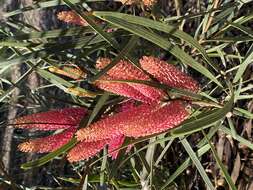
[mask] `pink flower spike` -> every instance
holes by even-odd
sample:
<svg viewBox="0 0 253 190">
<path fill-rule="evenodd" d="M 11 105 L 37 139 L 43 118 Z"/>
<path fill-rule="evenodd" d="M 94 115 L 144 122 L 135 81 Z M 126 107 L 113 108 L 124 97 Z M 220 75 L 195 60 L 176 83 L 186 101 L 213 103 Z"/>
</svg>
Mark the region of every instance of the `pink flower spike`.
<svg viewBox="0 0 253 190">
<path fill-rule="evenodd" d="M 70 150 L 67 156 L 67 159 L 71 162 L 76 162 L 82 160 L 89 159 L 89 158 L 94 156 L 99 152 L 106 146 L 107 142 L 107 140 L 100 140 L 102 141 L 84 142 L 86 141 L 81 142 L 75 146 L 75 147 Z"/>
<path fill-rule="evenodd" d="M 108 75 L 114 79 L 119 80 L 137 80 L 150 81 L 150 79 L 148 75 L 147 75 L 141 70 L 133 65 L 129 62 L 124 60 L 121 60 L 112 68 L 107 72 Z M 127 84 L 135 89 L 147 97 L 152 101 L 159 102 L 165 95 L 166 94 L 162 91 L 153 87 L 144 84 L 128 83 Z M 99 69 L 103 69 L 106 66 L 111 62 L 111 60 L 107 58 L 99 58 L 96 65 Z"/>
<path fill-rule="evenodd" d="M 88 23 L 73 11 L 61 11 L 63 12 L 59 12 L 57 15 L 57 17 L 58 19 L 67 23 L 74 24 L 82 26 L 88 26 Z"/>
<path fill-rule="evenodd" d="M 18 147 L 20 151 L 25 152 L 31 152 L 44 153 L 51 152 L 56 150 L 65 144 L 69 142 L 69 141 L 73 136 L 76 131 L 76 129 L 75 127 L 71 127 L 71 128 L 65 130 L 61 133 L 53 135 L 51 135 L 47 137 L 39 138 L 31 140 L 28 141 L 20 144 L 19 145 Z"/>
<path fill-rule="evenodd" d="M 63 108 L 65 109 L 54 110 L 46 112 L 37 113 L 21 117 L 18 118 L 14 120 L 14 126 L 20 128 L 31 129 L 44 130 L 48 130 L 65 129 L 74 126 L 78 126 L 83 116 L 85 116 L 87 112 L 86 109 L 82 108 Z"/>
<path fill-rule="evenodd" d="M 199 86 L 197 82 L 194 79 L 182 72 L 174 66 L 164 61 L 154 57 L 150 56 L 144 56 L 140 59 L 140 63 L 143 69 L 147 71 L 161 82 L 171 87 L 172 87 L 189 90 L 189 91 L 196 92 L 199 90 Z"/>
<path fill-rule="evenodd" d="M 151 114 L 156 110 L 158 106 L 156 105 L 143 104 L 132 108 L 127 111 L 121 112 L 111 116 L 107 117 L 104 118 L 96 122 L 85 128 L 83 128 L 77 131 L 76 136 L 79 142 L 80 141 L 84 141 L 88 142 L 106 139 L 112 139 L 122 135 L 123 133 L 124 126 L 129 124 L 130 123 L 133 125 L 140 120 Z M 141 126 L 136 126 L 143 128 L 142 124 Z"/>
<path fill-rule="evenodd" d="M 147 97 L 137 90 L 131 86 L 126 83 L 113 82 L 109 82 L 114 79 L 112 78 L 107 75 L 104 76 L 100 78 L 102 80 L 95 81 L 94 85 L 101 89 L 111 92 L 116 94 L 125 96 L 142 102 L 149 103 L 153 101 L 148 97 Z M 106 81 L 107 79 L 108 81 Z"/>
<path fill-rule="evenodd" d="M 122 131 L 124 135 L 130 137 L 134 137 L 136 138 L 159 133 L 175 127 L 177 126 L 188 117 L 189 114 L 185 108 L 185 106 L 182 101 L 171 101 L 164 106 L 162 107 L 160 106 L 152 112 L 147 113 L 146 115 L 137 119 L 133 120 L 128 120 L 122 128 Z"/>
</svg>

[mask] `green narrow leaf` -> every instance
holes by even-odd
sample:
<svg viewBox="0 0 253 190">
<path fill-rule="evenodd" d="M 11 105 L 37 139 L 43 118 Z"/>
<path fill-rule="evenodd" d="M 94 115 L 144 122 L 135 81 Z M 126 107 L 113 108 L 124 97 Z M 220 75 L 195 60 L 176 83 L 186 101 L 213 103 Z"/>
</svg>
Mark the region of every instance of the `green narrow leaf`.
<svg viewBox="0 0 253 190">
<path fill-rule="evenodd" d="M 175 139 L 176 138 L 172 138 L 168 143 L 163 149 L 163 150 L 155 162 L 154 166 L 157 167 L 158 167 L 159 162 L 160 162 L 168 150 L 171 146 L 171 145 Z"/>
<path fill-rule="evenodd" d="M 213 190 L 215 190 L 215 188 L 212 183 L 208 176 L 207 175 L 200 161 L 195 153 L 192 149 L 189 143 L 186 139 L 187 138 L 183 138 L 182 140 L 181 138 L 181 142 L 184 147 L 184 148 L 190 157 L 192 161 L 198 170 L 208 189 Z"/>
<path fill-rule="evenodd" d="M 4 60 L 0 62 L 0 68 L 2 68 L 6 66 L 18 64 L 22 63 L 31 59 L 38 58 L 44 58 L 59 52 L 70 49 L 74 48 L 79 49 L 77 48 L 81 48 L 85 45 L 90 45 L 105 41 L 99 36 L 91 36 L 93 37 L 87 36 L 89 37 L 84 37 L 74 42 L 69 42 L 61 44 L 45 44 L 44 49 L 35 51 L 22 55 L 21 55 L 17 58 L 12 59 L 8 60 Z"/>
<path fill-rule="evenodd" d="M 233 138 L 242 144 L 245 145 L 252 150 L 253 150 L 253 143 L 250 141 L 238 135 L 234 136 L 233 135 L 233 132 L 229 129 L 225 127 L 221 126 L 220 129 L 221 130 L 228 135 L 232 136 L 234 137 Z"/>
<path fill-rule="evenodd" d="M 249 50 L 248 49 L 247 55 L 243 61 L 240 65 L 239 69 L 238 69 L 235 77 L 233 81 L 233 83 L 234 83 L 238 82 L 244 73 L 247 67 L 251 62 L 252 64 L 253 54 L 253 46 L 252 44 Z"/>
<path fill-rule="evenodd" d="M 228 112 L 230 112 L 233 106 L 234 100 L 234 96 L 233 94 L 229 101 L 225 104 L 223 108 L 220 108 L 209 111 L 202 113 L 195 117 L 188 119 L 184 122 L 182 124 L 180 127 L 176 128 L 171 131 L 172 135 L 183 135 L 195 132 L 212 125 L 216 122 L 224 118 Z"/>
<path fill-rule="evenodd" d="M 105 178 L 106 168 L 107 160 L 107 156 L 104 155 L 107 155 L 107 151 L 105 147 L 103 150 L 103 157 L 100 169 L 100 186 L 103 186 L 105 183 Z"/>
<path fill-rule="evenodd" d="M 86 34 L 94 32 L 95 31 L 91 28 L 86 26 L 82 27 L 73 27 L 65 29 L 60 29 L 50 30 L 39 32 L 33 32 L 11 36 L 3 40 L 6 40 L 4 41 L 15 40 L 26 40 L 39 39 L 56 38 L 66 36 L 77 36 Z"/>
<path fill-rule="evenodd" d="M 246 16 L 242 16 L 237 19 L 233 21 L 233 23 L 241 25 L 249 21 L 253 18 L 253 13 L 250 14 Z M 227 25 L 227 26 L 219 30 L 215 36 L 222 36 L 222 34 L 224 34 L 226 32 L 230 31 L 230 30 L 232 27 L 232 25 Z"/>
<path fill-rule="evenodd" d="M 241 108 L 237 107 L 235 107 L 233 113 L 234 111 L 236 115 L 237 113 L 237 115 L 245 117 L 249 119 L 253 119 L 253 113 L 250 112 Z"/>
<path fill-rule="evenodd" d="M 3 14 L 3 17 L 7 18 L 13 16 L 24 13 L 28 11 L 35 10 L 39 10 L 45 8 L 53 7 L 61 5 L 63 5 L 66 3 L 62 0 L 51 0 L 47 1 L 38 1 L 34 4 L 30 6 L 24 7 L 20 9 L 19 9 L 9 12 Z M 85 0 L 85 2 L 99 2 L 104 1 L 106 0 Z M 80 3 L 84 1 L 82 0 L 72 0 L 71 2 L 74 4 Z"/>
<path fill-rule="evenodd" d="M 252 38 L 253 38 L 253 33 L 252 29 L 249 28 L 237 23 L 229 22 L 228 21 L 229 25 L 231 25 L 233 27 L 238 29 Z"/>
<path fill-rule="evenodd" d="M 190 158 L 187 158 L 177 169 L 172 175 L 171 174 L 169 178 L 166 182 L 161 188 L 161 190 L 165 190 L 168 186 L 169 185 L 186 169 L 190 164 L 191 166 L 191 162 Z M 200 157 L 210 150 L 210 146 L 208 144 L 203 146 L 199 149 L 198 149 L 197 153 L 196 153 L 198 157 Z"/>
<path fill-rule="evenodd" d="M 190 160 L 190 158 L 187 158 L 177 169 L 173 174 L 171 174 L 169 178 L 166 182 L 162 187 L 162 189 L 164 189 L 174 181 L 185 169 L 193 163 Z M 198 147 L 197 153 L 196 153 L 198 157 L 200 157 L 206 153 L 210 148 L 209 144 L 206 144 L 206 140 L 205 138 L 201 138 L 203 139 L 199 141 L 196 147 Z M 218 124 L 217 126 L 209 129 L 208 135 L 207 133 L 208 138 L 211 138 L 216 133 L 219 128 Z"/>
<path fill-rule="evenodd" d="M 164 38 L 156 34 L 151 32 L 140 26 L 135 25 L 121 20 L 116 18 L 110 17 L 106 16 L 108 17 L 103 17 L 103 19 L 120 28 L 122 28 L 143 38 L 155 44 L 168 51 L 183 62 L 184 64 L 188 65 L 208 78 L 214 82 L 219 86 L 223 86 L 220 83 L 210 71 L 203 66 L 197 62 L 190 56 L 182 50 L 176 45 L 172 44 L 171 42 Z"/>
<path fill-rule="evenodd" d="M 11 47 L 19 47 L 23 48 L 25 47 L 37 45 L 30 42 L 19 42 L 8 40 L 5 41 L 0 41 L 0 47 L 4 46 Z"/>
<path fill-rule="evenodd" d="M 80 87 L 76 87 L 75 86 L 74 84 L 70 83 L 70 82 L 65 80 L 60 77 L 56 76 L 55 74 L 51 73 L 48 71 L 41 69 L 37 68 L 36 70 L 39 75 L 65 92 L 71 94 L 75 95 L 77 94 L 73 93 L 67 89 L 69 88 L 75 87 L 75 88 L 77 90 L 81 93 L 87 94 L 87 97 L 94 97 L 99 94 L 96 93 L 91 91 L 90 91 Z"/>
<path fill-rule="evenodd" d="M 213 145 L 210 141 L 209 139 L 206 135 L 204 131 L 202 131 L 212 151 L 215 159 L 224 176 L 231 190 L 237 190 L 237 189 L 230 176 L 227 170 L 220 159 Z"/>
<path fill-rule="evenodd" d="M 91 114 L 87 123 L 87 126 L 91 124 L 91 123 L 94 119 L 98 113 L 104 105 L 106 101 L 107 101 L 109 97 L 109 93 L 104 93 L 99 99 Z"/>
<path fill-rule="evenodd" d="M 102 37 L 106 41 L 112 46 L 117 48 L 118 50 L 118 45 L 117 41 L 113 38 L 107 33 L 99 26 L 98 26 L 92 18 L 87 14 L 82 12 L 78 9 L 76 7 L 72 2 L 74 2 L 74 0 L 63 0 L 67 6 L 68 6 L 72 9 L 81 17 L 85 20 L 90 27 Z"/>
<path fill-rule="evenodd" d="M 126 14 L 115 12 L 95 11 L 92 14 L 100 18 L 105 19 L 104 16 L 110 16 L 114 18 L 122 19 L 122 20 L 130 23 L 139 25 L 151 28 L 160 31 L 167 33 L 173 36 L 183 40 L 190 45 L 197 49 L 202 55 L 209 64 L 211 66 L 217 71 L 217 69 L 213 64 L 206 52 L 204 48 L 199 44 L 197 40 L 196 40 L 191 36 L 183 31 L 182 31 L 171 25 L 156 21 L 146 18 L 143 17 Z"/>
</svg>

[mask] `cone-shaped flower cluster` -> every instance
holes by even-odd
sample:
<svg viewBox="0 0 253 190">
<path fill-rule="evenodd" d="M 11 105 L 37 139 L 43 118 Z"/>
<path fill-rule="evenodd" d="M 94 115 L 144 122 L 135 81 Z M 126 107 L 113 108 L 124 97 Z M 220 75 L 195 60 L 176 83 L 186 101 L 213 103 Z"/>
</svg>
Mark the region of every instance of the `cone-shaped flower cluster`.
<svg viewBox="0 0 253 190">
<path fill-rule="evenodd" d="M 143 104 L 124 112 L 121 112 L 110 117 L 105 118 L 93 124 L 86 128 L 80 129 L 76 134 L 78 140 L 81 141 L 92 142 L 90 141 L 102 140 L 106 138 L 112 139 L 118 136 L 122 135 L 130 137 L 138 137 L 150 135 L 161 132 L 167 129 L 172 128 L 181 123 L 188 115 L 188 113 L 185 109 L 185 105 L 180 101 L 173 101 L 163 106 L 157 104 L 155 105 Z"/>
<path fill-rule="evenodd" d="M 155 102 L 159 102 L 166 96 L 162 91 L 144 84 L 129 83 L 111 82 L 108 80 L 136 80 L 151 81 L 150 77 L 141 70 L 130 63 L 126 61 L 119 61 L 114 67 L 107 72 L 107 74 L 100 78 L 100 80 L 94 83 L 98 87 L 107 91 L 111 92 L 138 100 L 149 104 Z M 168 85 L 168 86 L 191 91 L 196 93 L 199 89 L 198 83 L 189 76 L 182 72 L 177 68 L 173 65 L 171 65 L 157 58 L 144 56 L 140 60 L 141 68 L 146 71 L 162 83 Z M 99 58 L 97 61 L 97 68 L 102 69 L 112 61 L 106 58 Z"/>
<path fill-rule="evenodd" d="M 44 130 L 46 131 L 51 130 L 64 129 L 69 128 L 73 126 L 78 126 L 79 122 L 84 114 L 85 116 L 86 110 L 82 108 L 64 108 L 66 109 L 54 110 L 46 112 L 38 113 L 33 114 L 18 118 L 15 121 L 15 127 L 22 128 L 31 129 Z"/>
<path fill-rule="evenodd" d="M 87 26 L 89 25 L 83 18 L 73 11 L 62 11 L 57 14 L 57 18 L 62 21 L 70 24 L 73 24 L 81 26 Z M 101 21 L 99 20 L 95 20 L 95 23 L 100 24 L 101 24 Z M 92 13 L 88 12 L 83 13 L 85 14 L 92 15 L 90 14 Z"/>
<path fill-rule="evenodd" d="M 57 15 L 57 18 L 60 20 L 70 24 L 74 24 L 82 26 L 88 26 L 88 23 L 73 11 L 61 11 L 63 12 L 59 12 Z"/>
<path fill-rule="evenodd" d="M 140 58 L 140 63 L 143 69 L 150 73 L 152 75 L 159 81 L 171 87 L 174 87 L 191 91 L 193 92 L 197 92 L 199 90 L 199 86 L 197 82 L 193 79 L 182 72 L 179 69 L 172 65 L 164 61 L 154 57 L 150 56 L 143 56 L 141 60 Z"/>
<path fill-rule="evenodd" d="M 22 143 L 18 145 L 19 150 L 23 152 L 31 152 L 44 153 L 51 152 L 56 150 L 65 144 L 69 142 L 77 130 L 77 128 L 81 120 L 87 113 L 86 109 L 82 108 L 66 108 L 64 109 L 56 110 L 28 115 L 23 117 L 17 118 L 13 123 L 15 127 L 27 129 L 32 129 L 48 131 L 55 130 L 63 130 L 62 132 L 45 137 L 33 139 Z M 100 141 L 82 142 L 80 143 L 71 150 L 68 155 L 68 160 L 72 162 L 77 161 L 82 159 L 86 159 L 94 155 L 102 149 L 108 144 L 109 146 L 109 152 L 113 158 L 116 158 L 118 151 L 113 151 L 122 145 L 125 136 L 120 136 L 113 139 L 104 139 Z"/>
<path fill-rule="evenodd" d="M 63 109 L 45 112 L 33 114 L 18 118 L 14 121 L 15 127 L 48 131 L 53 130 L 57 130 L 59 129 L 64 130 L 63 132 L 46 137 L 34 139 L 30 140 L 19 145 L 19 149 L 24 152 L 36 152 L 40 153 L 51 152 L 59 148 L 63 145 L 67 143 L 73 136 L 76 131 L 79 124 L 81 120 L 87 113 L 86 109 L 82 108 L 67 108 Z"/>
<path fill-rule="evenodd" d="M 67 156 L 67 157 L 70 162 L 74 162 L 78 161 L 92 157 L 98 153 L 99 152 L 108 144 L 108 151 L 111 157 L 114 159 L 117 157 L 118 153 L 118 147 L 119 149 L 122 145 L 125 137 L 122 135 L 120 136 L 118 136 L 111 139 L 108 139 L 106 138 L 102 140 L 98 140 L 89 142 L 83 141 L 76 145 L 75 147 L 71 149 Z"/>
<path fill-rule="evenodd" d="M 35 152 L 42 153 L 51 152 L 59 148 L 65 144 L 69 142 L 69 141 L 73 136 L 76 131 L 77 128 L 75 127 L 70 127 L 70 128 L 65 130 L 62 132 L 57 134 L 31 140 L 28 141 L 20 144 L 18 147 L 21 151 L 26 152 Z"/>
<path fill-rule="evenodd" d="M 113 80 L 139 80 L 148 81 L 150 80 L 149 76 L 144 73 L 143 71 L 136 67 L 132 64 L 126 61 L 122 60 L 121 60 L 111 69 L 107 72 L 108 76 Z M 159 101 L 165 94 L 161 91 L 152 87 L 143 84 L 129 83 L 125 84 L 125 86 L 129 86 L 122 89 L 130 88 L 126 92 L 131 92 L 136 95 L 138 100 L 143 100 L 143 102 L 146 102 Z M 102 69 L 106 66 L 111 62 L 111 60 L 106 58 L 101 58 L 97 60 L 97 68 Z M 101 87 L 99 88 L 104 88 L 101 83 L 96 84 Z M 131 93 L 128 97 L 134 97 Z M 123 85 L 118 83 L 117 83 L 119 85 Z M 108 84 L 107 87 L 108 89 Z"/>
<path fill-rule="evenodd" d="M 136 138 L 160 133 L 177 126 L 190 115 L 186 109 L 187 103 L 182 100 L 175 100 L 165 103 L 160 103 L 166 94 L 160 90 L 143 84 L 126 83 L 118 82 L 111 82 L 107 80 L 151 80 L 149 76 L 142 70 L 134 66 L 130 63 L 126 61 L 120 61 L 99 80 L 94 83 L 98 87 L 133 99 L 121 105 L 120 111 L 109 116 L 104 115 L 101 119 L 85 128 L 80 129 L 76 132 L 76 127 L 79 123 L 81 119 L 87 112 L 81 108 L 69 108 L 30 115 L 16 119 L 15 123 L 17 127 L 26 128 L 35 128 L 41 130 L 47 130 L 66 129 L 61 133 L 43 138 L 28 141 L 19 145 L 19 150 L 27 152 L 31 151 L 38 152 L 49 152 L 58 148 L 69 141 L 75 132 L 79 143 L 69 151 L 67 157 L 70 162 L 78 161 L 83 159 L 87 159 L 95 155 L 107 145 L 109 152 L 113 158 L 117 158 L 118 150 L 122 145 L 125 137 L 132 137 Z M 196 93 L 199 89 L 197 82 L 176 68 L 176 67 L 156 58 L 144 56 L 140 61 L 141 67 L 160 82 L 172 87 L 184 89 Z M 102 69 L 112 61 L 105 58 L 100 58 L 97 62 L 97 68 Z M 143 103 L 136 105 L 135 100 L 139 100 Z"/>
<path fill-rule="evenodd" d="M 87 159 L 93 156 L 99 152 L 102 149 L 106 146 L 107 142 L 107 140 L 103 140 L 99 141 L 87 142 L 84 141 L 78 144 L 72 149 L 70 151 L 67 156 L 68 160 L 71 162 L 75 162 L 80 160 Z"/>
</svg>

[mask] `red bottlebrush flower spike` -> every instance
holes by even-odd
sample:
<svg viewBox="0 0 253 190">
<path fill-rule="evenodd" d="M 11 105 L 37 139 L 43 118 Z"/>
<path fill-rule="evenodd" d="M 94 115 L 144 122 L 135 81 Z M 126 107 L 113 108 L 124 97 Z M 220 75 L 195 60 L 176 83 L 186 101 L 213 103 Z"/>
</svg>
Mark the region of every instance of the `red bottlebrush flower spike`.
<svg viewBox="0 0 253 190">
<path fill-rule="evenodd" d="M 145 73 L 127 61 L 121 60 L 112 68 L 106 73 L 111 77 L 116 80 L 141 80 L 148 81 L 151 79 Z M 165 95 L 162 91 L 144 84 L 124 83 L 132 87 L 137 90 L 145 96 L 152 100 L 153 101 L 159 102 Z M 102 69 L 111 62 L 111 60 L 107 58 L 98 58 L 96 66 L 100 69 Z"/>
<path fill-rule="evenodd" d="M 20 151 L 25 152 L 31 152 L 44 153 L 51 152 L 56 150 L 65 144 L 69 142 L 73 136 L 76 131 L 76 127 L 72 127 L 70 128 L 65 130 L 61 133 L 53 135 L 51 135 L 47 137 L 39 138 L 31 140 L 28 141 L 20 144 L 19 145 L 18 147 Z"/>
<path fill-rule="evenodd" d="M 82 108 L 64 108 L 64 109 L 49 111 L 47 112 L 37 113 L 21 117 L 14 120 L 14 123 L 15 127 L 22 128 L 31 129 L 44 130 L 48 130 L 65 129 L 74 126 L 78 126 L 79 123 L 82 118 L 86 113 L 86 109 Z"/>
<path fill-rule="evenodd" d="M 78 141 L 93 141 L 105 139 L 105 138 L 112 139 L 118 136 L 123 135 L 130 137 L 138 137 L 150 135 L 165 131 L 166 130 L 175 127 L 185 120 L 189 114 L 186 110 L 185 107 L 181 101 L 173 101 L 163 106 L 157 104 L 152 105 L 144 104 L 124 112 L 118 113 L 110 117 L 105 118 L 93 124 L 86 128 L 81 129 L 76 133 Z"/>
<path fill-rule="evenodd" d="M 101 140 L 106 138 L 108 139 L 112 139 L 118 136 L 123 135 L 123 129 L 124 125 L 126 125 L 131 122 L 133 123 L 142 118 L 145 117 L 151 113 L 155 110 L 157 106 L 150 105 L 146 104 L 142 104 L 127 111 L 121 112 L 116 114 L 109 117 L 106 117 L 92 124 L 88 127 L 78 130 L 76 134 L 78 140 L 81 141 L 94 141 Z"/>
<path fill-rule="evenodd" d="M 116 94 L 121 95 L 137 100 L 147 103 L 149 103 L 153 101 L 149 98 L 145 96 L 134 88 L 125 83 L 111 82 L 109 81 L 114 79 L 106 75 L 105 75 L 99 79 L 101 79 L 102 80 L 95 81 L 94 84 L 96 86 L 99 88 L 107 91 L 112 92 Z M 104 80 L 109 80 L 107 81 L 102 81 Z"/>
<path fill-rule="evenodd" d="M 61 11 L 63 12 L 59 12 L 57 15 L 57 17 L 58 19 L 67 23 L 74 24 L 82 26 L 88 26 L 87 22 L 78 15 L 73 11 Z"/>
<path fill-rule="evenodd" d="M 149 112 L 144 115 L 134 119 L 128 120 L 122 128 L 122 132 L 125 136 L 137 138 L 162 132 L 175 127 L 178 125 L 187 118 L 189 114 L 185 108 L 185 106 L 182 101 L 172 101 L 162 107 L 160 106 L 154 108 L 153 112 Z"/>
<path fill-rule="evenodd" d="M 142 68 L 151 74 L 161 82 L 171 87 L 179 88 L 181 89 L 185 89 L 193 92 L 197 92 L 199 89 L 198 83 L 192 78 L 179 70 L 174 66 L 166 62 L 154 57 L 150 56 L 143 56 L 141 60 L 140 58 L 140 63 L 142 67 Z"/>
<path fill-rule="evenodd" d="M 75 147 L 70 150 L 67 156 L 67 158 L 70 162 L 74 162 L 82 160 L 87 159 L 95 155 L 103 149 L 106 145 L 108 141 L 106 140 L 99 140 L 101 141 L 85 142 L 86 141 L 81 142 L 75 146 Z"/>
<path fill-rule="evenodd" d="M 124 141 L 125 137 L 122 135 L 111 139 L 106 139 L 97 141 L 87 142 L 83 141 L 78 144 L 73 148 L 70 150 L 67 156 L 68 160 L 71 162 L 76 162 L 82 160 L 89 159 L 89 158 L 94 156 L 99 152 L 108 144 L 109 146 L 108 151 L 110 155 L 111 155 L 113 159 L 116 159 L 118 154 L 119 150 L 115 150 L 121 147 Z"/>
</svg>

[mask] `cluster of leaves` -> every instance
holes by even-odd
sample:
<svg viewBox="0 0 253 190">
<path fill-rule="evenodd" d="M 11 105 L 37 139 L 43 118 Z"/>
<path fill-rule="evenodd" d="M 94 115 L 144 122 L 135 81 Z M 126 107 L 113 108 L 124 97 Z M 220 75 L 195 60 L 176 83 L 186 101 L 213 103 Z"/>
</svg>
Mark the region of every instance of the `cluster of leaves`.
<svg viewBox="0 0 253 190">
<path fill-rule="evenodd" d="M 211 142 L 220 130 L 234 140 L 252 150 L 253 144 L 241 135 L 234 121 L 239 118 L 244 120 L 253 118 L 252 113 L 242 106 L 252 99 L 252 75 L 248 73 L 253 57 L 253 34 L 250 26 L 253 15 L 247 8 L 251 0 L 237 1 L 212 1 L 207 5 L 200 4 L 199 11 L 194 13 L 188 12 L 183 17 L 179 14 L 183 7 L 177 6 L 177 15 L 169 16 L 163 13 L 158 4 L 150 7 L 136 5 L 132 7 L 134 11 L 129 10 L 127 5 L 121 6 L 119 10 L 100 11 L 92 10 L 92 5 L 99 2 L 95 0 L 88 0 L 84 2 L 77 0 L 51 0 L 38 2 L 31 6 L 6 13 L 2 16 L 9 20 L 1 28 L 0 54 L 1 58 L 0 66 L 1 82 L 0 100 L 4 106 L 9 103 L 11 94 L 15 88 L 22 86 L 30 73 L 34 71 L 49 83 L 36 89 L 36 94 L 44 100 L 46 92 L 56 87 L 62 90 L 63 97 L 73 104 L 87 107 L 90 111 L 89 117 L 81 121 L 80 128 L 87 126 L 107 111 L 122 101 L 122 97 L 116 97 L 95 88 L 91 84 L 100 78 L 123 58 L 138 66 L 138 59 L 144 55 L 152 55 L 169 60 L 169 62 L 191 71 L 202 84 L 201 93 L 197 94 L 184 91 L 156 83 L 147 81 L 145 84 L 164 90 L 173 97 L 179 95 L 193 98 L 194 111 L 191 117 L 183 123 L 180 127 L 158 136 L 146 137 L 125 142 L 116 160 L 111 162 L 105 149 L 101 157 L 72 165 L 74 170 L 82 177 L 77 179 L 69 176 L 59 176 L 58 179 L 71 183 L 81 188 L 101 186 L 119 189 L 136 189 L 145 188 L 168 189 L 178 186 L 179 190 L 185 186 L 197 185 L 185 178 L 185 170 L 191 166 L 201 177 L 204 187 L 208 189 L 214 189 L 218 185 L 214 175 L 208 174 L 201 158 L 212 152 L 212 156 L 206 159 L 210 161 L 214 159 L 229 188 L 237 190 L 235 181 L 231 176 L 215 148 Z M 11 17 L 28 11 L 60 6 L 65 5 L 87 22 L 87 26 L 71 26 L 67 28 L 47 31 L 35 31 L 32 26 L 12 20 Z M 77 143 L 74 138 L 69 143 L 37 160 L 22 165 L 23 170 L 41 166 L 60 156 L 64 157 L 65 153 Z M 74 63 L 87 73 L 87 79 L 70 80 L 49 71 L 51 67 L 62 69 L 67 63 Z M 10 70 L 14 65 L 27 65 L 28 70 L 16 81 L 9 80 Z M 98 57 L 112 57 L 112 62 L 101 71 L 97 71 L 94 65 Z M 132 151 L 125 157 L 123 153 L 128 144 L 132 144 Z M 143 83 L 143 81 L 124 81 L 134 83 Z M 112 28 L 112 33 L 105 32 Z M 177 161 L 176 167 L 172 160 Z M 173 153 L 174 149 L 180 152 Z M 135 16 L 135 11 L 140 13 Z"/>
</svg>

